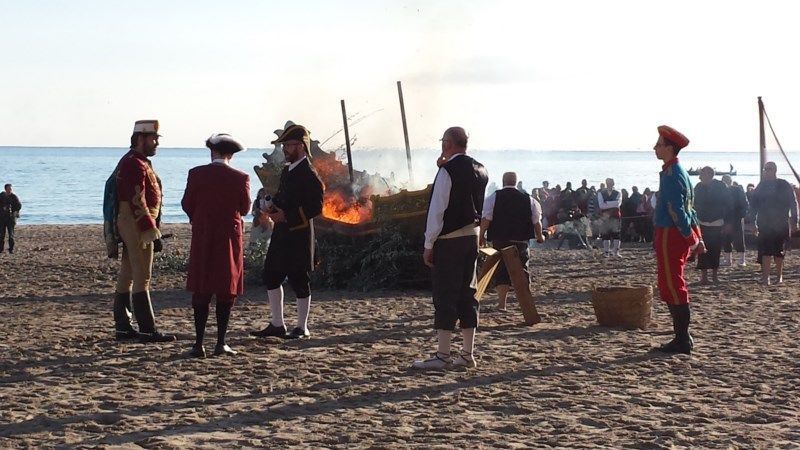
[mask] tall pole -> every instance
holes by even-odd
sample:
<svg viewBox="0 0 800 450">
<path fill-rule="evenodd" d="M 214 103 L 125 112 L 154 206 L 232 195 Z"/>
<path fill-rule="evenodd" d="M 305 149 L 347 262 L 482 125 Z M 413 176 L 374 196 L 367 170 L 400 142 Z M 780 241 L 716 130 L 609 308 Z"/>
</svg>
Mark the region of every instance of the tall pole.
<svg viewBox="0 0 800 450">
<path fill-rule="evenodd" d="M 348 166 L 350 182 L 353 183 L 354 181 L 354 176 L 350 142 L 348 124 L 345 105 L 345 102 L 342 98 L 341 103 L 341 107 L 343 119 L 343 126 L 345 135 L 346 145 L 346 149 Z"/>
<path fill-rule="evenodd" d="M 413 175 L 409 141 L 406 117 L 405 112 L 403 96 L 401 82 L 397 80 L 397 85 L 399 97 L 401 115 L 404 135 L 406 152 L 409 176 L 409 185 L 413 186 L 414 182 Z"/>
<path fill-rule="evenodd" d="M 764 123 L 764 106 L 761 98 L 759 95 L 758 100 L 759 122 L 759 133 L 760 139 L 759 143 L 760 163 L 759 171 L 760 175 L 760 180 L 763 180 L 763 169 L 766 162 L 766 145 Z"/>
</svg>

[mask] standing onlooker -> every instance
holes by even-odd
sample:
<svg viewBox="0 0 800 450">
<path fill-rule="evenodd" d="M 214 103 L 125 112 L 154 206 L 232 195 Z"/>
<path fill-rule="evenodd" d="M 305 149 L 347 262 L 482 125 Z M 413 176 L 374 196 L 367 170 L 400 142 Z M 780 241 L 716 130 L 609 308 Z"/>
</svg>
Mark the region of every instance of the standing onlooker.
<svg viewBox="0 0 800 450">
<path fill-rule="evenodd" d="M 227 345 L 225 339 L 232 309 L 238 296 L 244 292 L 243 230 L 244 224 L 243 218 L 250 211 L 249 176 L 229 165 L 235 153 L 246 150 L 244 146 L 227 133 L 212 134 L 205 143 L 210 151 L 211 163 L 193 168 L 189 172 L 187 183 L 181 204 L 190 221 L 192 234 L 186 287 L 192 294 L 196 340 L 188 355 L 195 357 L 206 357 L 203 342 L 212 296 L 216 298 L 217 340 L 213 355 L 233 355 L 237 353 Z"/>
<path fill-rule="evenodd" d="M 575 202 L 583 215 L 588 215 L 588 210 L 590 191 L 586 184 L 588 184 L 586 179 L 581 179 L 581 187 L 575 190 L 573 197 Z"/>
<path fill-rule="evenodd" d="M 746 266 L 746 258 L 744 230 L 744 219 L 748 213 L 748 199 L 742 187 L 736 183 L 732 183 L 732 178 L 728 175 L 724 175 L 721 180 L 727 187 L 729 198 L 729 207 L 723 230 L 723 245 L 724 257 L 720 265 L 730 266 L 732 263 L 732 252 L 734 249 L 739 253 L 738 264 L 741 267 Z"/>
<path fill-rule="evenodd" d="M 0 192 L 0 254 L 4 249 L 6 235 L 8 235 L 8 241 L 9 253 L 14 254 L 15 241 L 14 233 L 16 222 L 19 217 L 21 208 L 21 203 L 17 195 L 13 193 L 12 184 L 5 184 L 3 192 Z"/>
<path fill-rule="evenodd" d="M 770 284 L 770 256 L 774 259 L 778 283 L 783 282 L 783 271 L 785 248 L 791 233 L 797 230 L 798 224 L 798 206 L 793 188 L 787 181 L 777 178 L 777 168 L 775 162 L 767 162 L 764 166 L 763 178 L 753 192 L 751 201 L 751 205 L 755 213 L 755 222 L 758 235 L 758 250 L 759 260 L 762 265 L 762 282 L 765 286 Z"/>
<path fill-rule="evenodd" d="M 601 231 L 601 237 L 603 241 L 604 257 L 616 256 L 620 256 L 620 238 L 621 214 L 620 210 L 621 202 L 621 196 L 620 192 L 614 189 L 614 180 L 611 178 L 606 178 L 606 188 L 600 190 L 597 194 L 598 207 L 602 222 Z"/>
<path fill-rule="evenodd" d="M 267 249 L 268 247 L 274 226 L 274 224 L 267 214 L 271 203 L 271 198 L 267 194 L 265 188 L 260 188 L 254 201 L 252 207 L 253 220 L 251 230 L 249 246 L 252 249 L 263 242 Z"/>
<path fill-rule="evenodd" d="M 724 183 L 714 179 L 715 172 L 713 168 L 706 166 L 701 169 L 699 174 L 700 182 L 694 187 L 694 206 L 700 225 L 701 233 L 706 246 L 707 252 L 697 258 L 697 266 L 701 271 L 701 283 L 708 284 L 708 270 L 712 270 L 712 279 L 714 283 L 718 283 L 718 272 L 722 242 L 722 230 L 724 223 L 724 218 L 728 215 L 729 205 L 729 197 L 727 189 Z"/>
<path fill-rule="evenodd" d="M 431 268 L 434 310 L 434 327 L 437 331 L 438 349 L 431 358 L 412 362 L 415 369 L 443 369 L 452 364 L 463 367 L 477 367 L 473 354 L 475 337 L 478 320 L 479 303 L 475 297 L 477 281 L 476 272 L 479 226 L 488 178 L 485 167 L 466 154 L 468 141 L 467 133 L 460 127 L 452 127 L 445 131 L 441 140 L 442 153 L 440 159 L 444 161 L 437 172 L 432 189 L 426 224 L 423 258 L 425 264 Z M 455 361 L 451 355 L 451 338 L 456 322 L 460 322 L 463 340 L 462 349 Z"/>
<path fill-rule="evenodd" d="M 653 205 L 651 200 L 655 196 L 647 187 L 641 196 L 636 210 L 638 227 L 637 232 L 642 238 L 643 242 L 652 242 L 652 235 L 653 231 L 652 227 Z"/>
</svg>

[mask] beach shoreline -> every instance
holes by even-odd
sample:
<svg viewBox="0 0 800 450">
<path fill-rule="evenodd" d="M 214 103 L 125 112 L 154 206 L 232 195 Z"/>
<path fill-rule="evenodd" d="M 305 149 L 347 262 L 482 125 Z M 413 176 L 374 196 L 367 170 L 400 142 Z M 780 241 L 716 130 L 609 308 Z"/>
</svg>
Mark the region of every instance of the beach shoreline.
<svg viewBox="0 0 800 450">
<path fill-rule="evenodd" d="M 788 253 L 784 285 L 760 287 L 754 250 L 748 252 L 748 266 L 720 269 L 721 285 L 699 286 L 697 270 L 687 268 L 693 304 L 694 355 L 666 357 L 647 352 L 650 347 L 671 338 L 671 323 L 665 306 L 656 301 L 653 328 L 629 331 L 597 326 L 590 300 L 591 290 L 602 285 L 655 285 L 655 263 L 648 245 L 623 246 L 624 259 L 605 259 L 596 250 L 537 250 L 532 257 L 534 295 L 544 322 L 526 327 L 512 293 L 507 313 L 496 310 L 494 293 L 484 297 L 477 341 L 478 369 L 425 373 L 408 371 L 411 361 L 433 351 L 432 304 L 427 291 L 353 292 L 342 291 L 314 292 L 311 322 L 312 339 L 304 341 L 257 340 L 247 333 L 265 325 L 269 313 L 263 286 L 249 286 L 233 311 L 228 343 L 241 353 L 235 358 L 188 359 L 183 356 L 193 342 L 192 311 L 183 273 L 165 264 L 153 270 L 152 293 L 158 328 L 178 335 L 178 342 L 159 344 L 115 343 L 110 303 L 119 262 L 105 257 L 101 225 L 20 225 L 17 229 L 17 252 L 0 254 L 0 402 L 0 448 L 121 446 L 150 448 L 302 446 L 325 447 L 432 448 L 450 446 L 465 448 L 596 447 L 673 448 L 765 447 L 791 448 L 800 442 L 800 403 L 796 394 L 800 379 L 800 287 L 800 259 L 795 251 Z M 192 230 L 188 224 L 164 224 L 161 231 L 175 236 L 166 242 L 165 253 L 186 257 Z M 288 294 L 286 310 L 288 325 L 294 325 L 294 298 Z M 212 320 L 207 333 L 211 347 L 216 331 Z"/>
</svg>

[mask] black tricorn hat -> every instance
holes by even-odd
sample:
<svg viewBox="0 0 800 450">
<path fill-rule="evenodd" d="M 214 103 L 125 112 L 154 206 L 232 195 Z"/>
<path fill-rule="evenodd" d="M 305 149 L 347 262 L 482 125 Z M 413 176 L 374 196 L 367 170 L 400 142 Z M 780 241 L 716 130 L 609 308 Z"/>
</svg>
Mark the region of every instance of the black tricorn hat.
<svg viewBox="0 0 800 450">
<path fill-rule="evenodd" d="M 285 129 L 277 139 L 271 142 L 271 144 L 283 143 L 287 141 L 294 140 L 300 141 L 304 144 L 306 152 L 310 158 L 310 132 L 302 125 L 293 124 Z"/>
<path fill-rule="evenodd" d="M 205 144 L 209 149 L 218 153 L 230 155 L 242 151 L 246 151 L 246 147 L 228 133 L 214 133 L 206 140 Z"/>
</svg>

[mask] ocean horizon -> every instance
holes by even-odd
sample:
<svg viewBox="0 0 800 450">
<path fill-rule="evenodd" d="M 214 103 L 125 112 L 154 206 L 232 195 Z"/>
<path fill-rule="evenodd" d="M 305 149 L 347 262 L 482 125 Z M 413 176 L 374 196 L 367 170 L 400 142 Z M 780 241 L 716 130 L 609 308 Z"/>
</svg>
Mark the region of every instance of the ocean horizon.
<svg viewBox="0 0 800 450">
<path fill-rule="evenodd" d="M 123 147 L 11 147 L 0 147 L 0 184 L 11 183 L 23 206 L 18 224 L 83 224 L 102 223 L 102 203 L 104 184 L 120 158 L 129 150 Z M 542 181 L 548 181 L 551 187 L 572 182 L 574 188 L 579 186 L 581 179 L 587 179 L 588 184 L 597 186 L 608 177 L 614 178 L 617 189 L 638 186 L 641 192 L 646 188 L 657 189 L 660 164 L 651 150 L 541 150 L 505 149 L 483 150 L 478 149 L 467 152 L 485 165 L 490 175 L 490 182 L 500 187 L 502 172 L 516 171 L 526 190 L 541 186 Z M 380 174 L 412 189 L 420 189 L 431 183 L 436 172 L 435 162 L 439 149 L 412 149 L 412 158 L 415 184 L 409 187 L 405 149 L 360 149 L 352 151 L 354 169 Z M 150 159 L 164 186 L 163 222 L 168 223 L 184 223 L 189 221 L 180 206 L 188 172 L 192 167 L 210 163 L 208 150 L 204 148 L 159 148 L 157 154 Z M 685 168 L 707 166 L 727 171 L 732 164 L 738 172 L 734 180 L 743 185 L 759 182 L 759 161 L 757 152 L 707 152 L 685 151 L 679 156 Z M 250 174 L 252 196 L 261 186 L 252 167 L 265 162 L 262 154 L 273 149 L 250 148 L 247 152 L 235 155 L 231 166 Z M 787 167 L 779 166 L 780 176 L 793 181 L 793 177 Z"/>
</svg>

